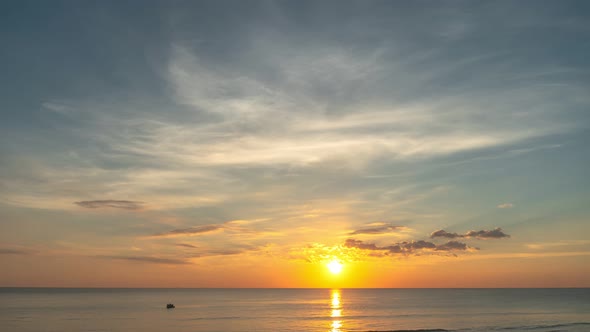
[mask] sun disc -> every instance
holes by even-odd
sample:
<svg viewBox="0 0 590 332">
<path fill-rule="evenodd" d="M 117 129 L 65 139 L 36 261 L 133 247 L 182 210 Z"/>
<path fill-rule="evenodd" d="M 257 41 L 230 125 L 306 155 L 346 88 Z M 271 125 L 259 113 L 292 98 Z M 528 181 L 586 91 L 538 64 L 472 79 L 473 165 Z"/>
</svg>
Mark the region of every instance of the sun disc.
<svg viewBox="0 0 590 332">
<path fill-rule="evenodd" d="M 342 270 L 343 266 L 340 262 L 336 260 L 331 260 L 327 265 L 327 266 L 329 270 L 332 274 L 339 274 Z"/>
</svg>

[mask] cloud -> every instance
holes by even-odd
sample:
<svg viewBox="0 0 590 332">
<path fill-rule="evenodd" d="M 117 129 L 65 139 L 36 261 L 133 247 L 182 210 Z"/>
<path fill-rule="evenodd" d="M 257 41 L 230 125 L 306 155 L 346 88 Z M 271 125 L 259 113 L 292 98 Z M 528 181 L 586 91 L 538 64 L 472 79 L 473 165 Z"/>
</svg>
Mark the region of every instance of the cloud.
<svg viewBox="0 0 590 332">
<path fill-rule="evenodd" d="M 364 243 L 363 241 L 352 239 L 347 239 L 344 244 L 345 247 L 351 248 L 355 248 L 363 250 L 378 251 L 382 251 L 388 254 L 414 255 L 426 253 L 443 252 L 478 250 L 478 248 L 472 248 L 463 243 L 456 241 L 450 241 L 444 244 L 438 245 L 432 242 L 422 240 L 416 241 L 406 241 L 386 246 L 381 247 L 371 243 Z"/>
<path fill-rule="evenodd" d="M 223 249 L 210 250 L 203 254 L 198 256 L 198 257 L 211 256 L 223 256 L 236 255 L 244 253 L 250 251 L 256 250 L 256 248 L 252 247 L 253 248 Z"/>
<path fill-rule="evenodd" d="M 23 170 L 10 170 L 3 181 L 10 182 L 10 188 L 0 194 L 0 198 L 22 205 L 56 207 L 56 200 L 74 201 L 66 193 L 91 187 L 104 197 L 142 197 L 150 201 L 150 206 L 183 207 L 226 202 L 236 193 L 235 181 L 256 181 L 240 177 L 240 172 L 226 172 L 230 167 L 249 168 L 266 167 L 290 171 L 299 166 L 325 168 L 324 162 L 337 161 L 342 168 L 369 168 L 383 162 L 441 157 L 455 153 L 496 147 L 572 130 L 580 124 L 563 115 L 564 101 L 580 100 L 572 87 L 559 87 L 528 83 L 519 89 L 506 82 L 520 82 L 511 77 L 537 73 L 519 66 L 494 52 L 445 57 L 432 50 L 429 43 L 423 50 L 411 48 L 401 52 L 391 43 L 369 48 L 345 47 L 334 43 L 306 44 L 296 48 L 281 36 L 258 36 L 241 45 L 248 57 L 209 57 L 206 48 L 171 43 L 164 63 L 157 64 L 171 95 L 165 107 L 141 96 L 95 101 L 88 99 L 70 100 L 57 96 L 44 102 L 50 116 L 67 117 L 76 130 L 63 126 L 73 142 L 67 160 L 52 151 L 38 157 L 43 170 L 32 172 L 43 181 L 15 181 L 12 176 Z M 91 208 L 104 207 L 98 203 L 76 202 L 81 206 Z M 489 82 L 505 82 L 490 91 Z M 484 102 L 491 92 L 495 103 Z M 58 136 L 43 139 L 60 141 Z M 198 176 L 200 185 L 192 186 Z"/>
<path fill-rule="evenodd" d="M 80 201 L 73 203 L 81 207 L 94 209 L 101 208 L 111 208 L 129 210 L 137 210 L 142 208 L 143 202 L 136 201 L 120 200 L 95 200 L 91 201 Z"/>
<path fill-rule="evenodd" d="M 426 249 L 436 249 L 436 245 L 434 243 L 421 240 L 417 241 L 406 241 L 381 248 L 386 250 L 394 254 L 400 254 L 409 255 L 421 250 Z"/>
<path fill-rule="evenodd" d="M 67 115 L 71 113 L 77 111 L 72 107 L 63 102 L 51 101 L 45 101 L 47 102 L 42 102 L 41 105 L 46 109 L 55 112 L 59 114 Z"/>
<path fill-rule="evenodd" d="M 455 238 L 468 238 L 489 239 L 510 237 L 510 235 L 504 233 L 501 228 L 497 228 L 493 230 L 483 230 L 477 231 L 471 230 L 464 234 L 452 233 L 448 232 L 444 230 L 438 230 L 430 234 L 430 238 L 437 238 L 437 237 L 454 239 Z"/>
<path fill-rule="evenodd" d="M 359 240 L 351 239 L 347 239 L 345 242 L 345 247 L 362 249 L 363 250 L 383 250 L 383 249 L 376 246 L 375 244 L 371 243 L 364 243 L 363 241 Z"/>
<path fill-rule="evenodd" d="M 243 226 L 254 221 L 242 220 L 232 220 L 219 224 L 209 224 L 192 227 L 176 229 L 169 231 L 155 234 L 147 237 L 170 237 L 189 236 L 193 236 L 221 231 L 232 234 L 238 233 L 239 234 L 252 234 L 256 235 L 261 234 L 270 234 L 269 232 L 252 229 Z M 187 247 L 190 245 L 181 245 Z"/>
<path fill-rule="evenodd" d="M 194 109 L 193 119 L 177 119 L 149 118 L 100 121 L 101 133 L 97 137 L 107 146 L 118 152 L 192 166 L 269 165 L 305 165 L 335 159 L 351 164 L 366 164 L 373 158 L 386 155 L 401 159 L 432 157 L 508 144 L 565 130 L 564 125 L 539 122 L 534 127 L 527 123 L 527 130 L 520 130 L 502 105 L 492 104 L 480 105 L 475 91 L 471 100 L 455 95 L 442 99 L 421 98 L 405 85 L 410 80 L 418 87 L 426 82 L 444 79 L 447 74 L 423 68 L 421 61 L 407 63 L 406 59 L 393 59 L 378 49 L 347 53 L 335 45 L 326 45 L 317 49 L 292 49 L 293 55 L 287 58 L 278 55 L 284 45 L 279 41 L 261 41 L 251 44 L 252 52 L 260 52 L 260 65 L 252 58 L 243 58 L 249 62 L 230 65 L 208 59 L 195 48 L 176 44 L 172 46 L 165 70 L 172 97 L 178 106 Z M 536 96 L 513 95 L 513 90 L 498 91 L 499 100 L 536 100 Z M 390 91 L 382 91 L 385 85 L 407 96 L 392 99 Z M 451 64 L 451 68 L 466 70 L 473 63 L 465 63 Z M 354 100 L 344 104 L 342 96 L 347 91 L 356 92 L 348 96 Z M 518 124 L 537 119 L 523 114 Z M 133 121 L 134 132 L 119 129 Z M 273 72 L 278 81 L 270 80 L 268 72 Z M 488 121 L 483 125 L 478 119 L 484 115 Z M 411 103 L 402 103 L 403 99 L 416 100 Z M 417 75 L 408 68 L 413 68 L 422 75 Z M 326 112 L 335 107 L 340 112 Z M 275 51 L 265 53 L 269 47 Z M 543 113 L 547 107 L 537 109 Z"/>
<path fill-rule="evenodd" d="M 191 244 L 183 243 L 179 243 L 177 244 L 176 245 L 176 246 L 181 247 L 192 248 L 196 248 L 194 249 L 198 248 L 198 247 Z"/>
<path fill-rule="evenodd" d="M 465 237 L 471 238 L 475 237 L 476 238 L 484 239 L 493 238 L 501 238 L 510 237 L 510 235 L 504 233 L 501 228 L 497 228 L 493 230 L 468 231 L 465 235 Z"/>
<path fill-rule="evenodd" d="M 202 234 L 211 233 L 223 229 L 225 225 L 215 224 L 211 224 L 209 225 L 205 225 L 199 226 L 180 229 L 175 229 L 167 232 L 155 234 L 150 237 L 166 237 L 189 236 L 193 236 Z"/>
<path fill-rule="evenodd" d="M 544 249 L 552 247 L 561 247 L 580 246 L 584 246 L 590 244 L 590 240 L 564 240 L 562 241 L 556 242 L 534 243 L 525 244 L 526 247 L 530 249 L 536 249 L 534 250 Z"/>
<path fill-rule="evenodd" d="M 2 248 L 0 248 L 0 255 L 26 255 L 31 254 L 31 251 L 27 250 L 20 249 Z"/>
<path fill-rule="evenodd" d="M 455 241 L 450 241 L 444 244 L 436 246 L 436 250 L 441 251 L 453 251 L 455 250 L 460 251 L 464 251 L 470 249 L 466 244 L 461 242 Z M 477 248 L 471 248 L 477 250 L 479 249 Z"/>
<path fill-rule="evenodd" d="M 463 237 L 463 236 L 456 233 L 450 233 L 444 230 L 438 230 L 430 234 L 431 239 L 432 238 L 441 237 L 448 238 L 452 238 Z"/>
<path fill-rule="evenodd" d="M 515 207 L 514 206 L 514 204 L 510 203 L 505 203 L 497 205 L 497 208 L 502 209 L 506 209 Z"/>
<path fill-rule="evenodd" d="M 195 258 L 201 258 L 213 256 L 227 256 L 238 255 L 254 251 L 258 251 L 265 246 L 258 246 L 247 244 L 237 244 L 235 243 L 223 245 L 217 243 L 215 247 L 203 247 L 196 251 L 192 252 L 190 257 Z"/>
<path fill-rule="evenodd" d="M 358 250 L 355 250 L 356 246 L 336 245 L 327 245 L 319 243 L 312 243 L 302 247 L 290 247 L 289 252 L 287 257 L 290 259 L 302 260 L 309 263 L 324 263 L 336 258 L 343 262 L 361 261 L 365 255 Z M 360 241 L 352 243 L 350 244 L 355 244 L 360 247 L 365 246 L 368 252 L 377 252 L 375 244 L 365 244 Z M 349 241 L 357 241 L 355 240 L 349 239 Z"/>
<path fill-rule="evenodd" d="M 403 226 L 383 225 L 379 225 L 379 226 L 363 228 L 354 231 L 349 233 L 349 235 L 353 235 L 370 234 L 374 235 L 381 234 L 389 233 L 400 230 L 405 229 L 407 228 Z"/>
<path fill-rule="evenodd" d="M 590 251 L 573 251 L 571 252 L 543 252 L 539 253 L 523 252 L 505 253 L 491 254 L 486 254 L 474 256 L 464 258 L 468 260 L 491 259 L 502 259 L 506 258 L 523 259 L 545 259 L 549 257 L 561 257 L 584 256 L 590 256 Z"/>
<path fill-rule="evenodd" d="M 140 262 L 147 263 L 161 264 L 176 265 L 180 265 L 189 264 L 188 260 L 183 259 L 167 258 L 156 257 L 150 256 L 99 256 L 99 257 L 108 259 L 121 260 Z"/>
</svg>

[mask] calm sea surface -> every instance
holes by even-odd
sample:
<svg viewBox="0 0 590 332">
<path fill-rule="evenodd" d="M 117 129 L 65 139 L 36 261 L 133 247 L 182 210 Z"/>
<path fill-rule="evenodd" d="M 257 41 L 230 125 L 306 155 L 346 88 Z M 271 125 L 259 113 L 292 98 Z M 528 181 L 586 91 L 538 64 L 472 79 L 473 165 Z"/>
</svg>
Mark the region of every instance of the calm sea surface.
<svg viewBox="0 0 590 332">
<path fill-rule="evenodd" d="M 0 288 L 0 330 L 8 332 L 43 331 L 139 331 L 143 332 L 162 331 L 382 331 L 416 330 L 482 331 L 573 332 L 590 331 L 590 289 L 344 289 L 338 290 L 318 289 L 30 289 Z M 164 306 L 170 301 L 177 307 L 169 310 Z"/>
</svg>

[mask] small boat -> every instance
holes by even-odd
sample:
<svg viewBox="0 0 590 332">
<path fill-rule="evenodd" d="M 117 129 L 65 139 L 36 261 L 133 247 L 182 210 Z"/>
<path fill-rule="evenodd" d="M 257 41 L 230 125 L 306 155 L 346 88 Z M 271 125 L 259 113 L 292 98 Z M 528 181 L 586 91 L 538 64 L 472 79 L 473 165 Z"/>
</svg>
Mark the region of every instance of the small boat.
<svg viewBox="0 0 590 332">
<path fill-rule="evenodd" d="M 166 308 L 168 309 L 175 308 L 174 304 L 168 303 L 170 304 L 167 304 Z"/>
</svg>

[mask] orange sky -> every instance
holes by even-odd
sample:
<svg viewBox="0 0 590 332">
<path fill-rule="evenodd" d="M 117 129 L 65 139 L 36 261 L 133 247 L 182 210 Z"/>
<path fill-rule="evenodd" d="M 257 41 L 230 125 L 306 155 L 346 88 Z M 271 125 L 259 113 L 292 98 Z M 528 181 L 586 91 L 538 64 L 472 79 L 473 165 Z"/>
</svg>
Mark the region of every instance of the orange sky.
<svg viewBox="0 0 590 332">
<path fill-rule="evenodd" d="M 573 5 L 556 1 L 531 9 L 519 2 L 466 2 L 461 6 L 441 0 L 422 7 L 411 1 L 343 1 L 337 10 L 325 1 L 233 1 L 231 6 L 199 1 L 154 1 L 138 10 L 129 2 L 99 1 L 90 7 L 75 0 L 62 7 L 41 0 L 33 6 L 14 4 L 3 18 L 1 33 L 9 51 L 0 53 L 0 240 L 0 286 L 153 287 L 590 287 L 590 185 L 589 48 L 588 19 Z M 340 275 L 329 275 L 326 263 L 337 258 L 345 265 Z"/>
</svg>

